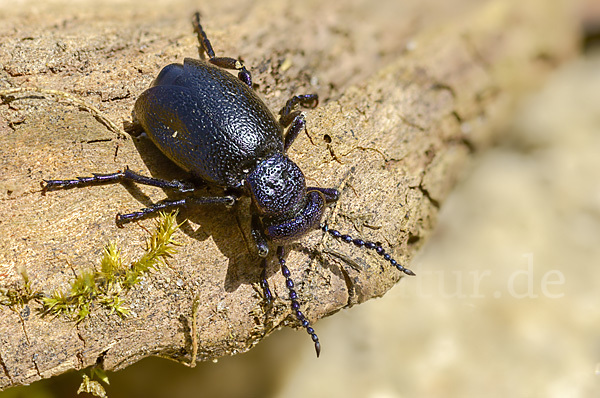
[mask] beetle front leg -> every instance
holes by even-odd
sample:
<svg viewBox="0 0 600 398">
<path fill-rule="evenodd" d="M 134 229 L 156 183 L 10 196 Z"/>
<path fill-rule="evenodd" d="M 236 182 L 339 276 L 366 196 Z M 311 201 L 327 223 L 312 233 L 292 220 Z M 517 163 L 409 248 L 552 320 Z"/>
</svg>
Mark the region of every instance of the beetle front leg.
<svg viewBox="0 0 600 398">
<path fill-rule="evenodd" d="M 216 57 L 215 53 L 209 40 L 200 23 L 200 15 L 198 11 L 194 15 L 193 22 L 194 30 L 197 35 L 201 50 L 199 51 L 199 55 L 202 56 L 202 50 L 207 54 L 211 63 L 222 68 L 236 70 L 238 70 L 238 78 L 252 89 L 252 80 L 250 72 L 246 68 L 241 61 L 230 57 Z"/>
<path fill-rule="evenodd" d="M 291 277 L 291 273 L 289 269 L 286 265 L 285 256 L 285 249 L 282 245 L 277 248 L 277 255 L 280 265 L 282 273 L 286 280 L 286 286 L 289 292 L 289 297 L 291 304 L 292 312 L 310 336 L 314 343 L 316 354 L 319 358 L 321 347 L 318 337 L 314 330 L 310 325 L 310 321 L 305 316 L 300 309 L 300 305 L 298 301 L 298 295 L 295 289 L 295 285 Z"/>
<path fill-rule="evenodd" d="M 336 202 L 339 198 L 339 192 L 337 189 L 333 188 L 308 187 L 307 187 L 307 192 L 313 191 L 317 191 L 321 193 L 325 199 L 325 204 L 330 204 Z"/>
<path fill-rule="evenodd" d="M 257 214 L 253 214 L 251 222 L 251 234 L 253 238 L 256 245 L 258 255 L 263 258 L 266 258 L 269 252 L 268 243 L 267 245 L 267 240 L 263 232 L 263 226 L 258 215 Z"/>
<path fill-rule="evenodd" d="M 266 257 L 263 261 L 263 270 L 261 274 L 260 286 L 262 287 L 264 297 L 268 305 L 272 302 L 273 298 L 267 279 L 267 275 L 266 272 L 268 264 Z"/>
</svg>

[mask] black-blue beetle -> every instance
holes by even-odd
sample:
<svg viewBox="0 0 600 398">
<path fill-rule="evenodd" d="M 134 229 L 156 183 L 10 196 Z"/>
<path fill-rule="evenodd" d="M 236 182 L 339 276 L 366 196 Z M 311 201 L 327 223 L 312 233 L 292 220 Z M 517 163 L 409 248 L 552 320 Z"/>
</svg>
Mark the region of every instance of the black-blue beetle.
<svg viewBox="0 0 600 398">
<path fill-rule="evenodd" d="M 182 64 L 171 64 L 163 68 L 149 89 L 143 92 L 137 100 L 134 109 L 134 123 L 139 126 L 162 152 L 181 168 L 209 183 L 225 188 L 227 194 L 223 196 L 201 197 L 192 194 L 199 187 L 192 182 L 175 180 L 171 181 L 142 176 L 128 169 L 112 174 L 101 174 L 69 180 L 44 180 L 43 192 L 126 180 L 173 190 L 186 194 L 182 199 L 162 201 L 137 212 L 117 215 L 117 226 L 144 218 L 158 211 L 194 205 L 221 203 L 231 205 L 240 197 L 246 195 L 252 198 L 252 234 L 259 254 L 263 259 L 263 270 L 260 283 L 267 301 L 273 300 L 266 276 L 267 257 L 269 253 L 269 243 L 277 247 L 277 255 L 289 292 L 293 312 L 314 341 L 317 357 L 320 352 L 319 339 L 300 309 L 297 293 L 285 262 L 285 245 L 297 240 L 309 231 L 320 228 L 345 242 L 373 250 L 398 269 L 409 275 L 414 275 L 412 271 L 399 264 L 377 243 L 352 238 L 320 223 L 326 205 L 338 200 L 338 190 L 331 188 L 307 187 L 303 173 L 297 165 L 287 157 L 286 151 L 305 126 L 305 118 L 301 112 L 293 109 L 298 105 L 314 108 L 318 102 L 317 94 L 293 96 L 282 109 L 278 121 L 253 90 L 250 72 L 236 59 L 216 56 L 196 13 L 193 20 L 194 29 L 198 37 L 201 53 L 206 52 L 208 61 L 186 58 Z M 238 78 L 223 69 L 238 69 Z"/>
</svg>

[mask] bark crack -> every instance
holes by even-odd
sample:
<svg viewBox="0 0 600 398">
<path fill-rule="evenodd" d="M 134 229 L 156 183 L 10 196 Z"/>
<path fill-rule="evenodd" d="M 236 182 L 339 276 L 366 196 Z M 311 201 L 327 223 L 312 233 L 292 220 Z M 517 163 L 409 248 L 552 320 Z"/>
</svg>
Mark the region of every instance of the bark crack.
<svg viewBox="0 0 600 398">
<path fill-rule="evenodd" d="M 82 335 L 80 331 L 78 331 L 77 334 L 78 339 L 82 342 L 83 346 L 83 350 L 80 350 L 77 352 L 76 357 L 79 363 L 80 368 L 84 368 L 85 367 L 84 356 L 83 351 L 85 350 L 86 346 L 86 342 Z"/>
<path fill-rule="evenodd" d="M 37 374 L 40 378 L 44 378 L 43 377 L 40 371 L 39 367 L 37 363 L 38 354 L 36 353 L 35 352 L 32 356 L 32 361 Z"/>
<path fill-rule="evenodd" d="M 0 353 L 0 365 L 2 368 L 4 373 L 9 380 L 10 380 L 11 384 L 15 382 L 9 372 L 8 368 L 4 360 L 3 361 L 2 353 Z"/>
<path fill-rule="evenodd" d="M 356 294 L 355 283 L 350 276 L 347 270 L 343 266 L 339 267 L 344 279 L 348 293 L 348 299 L 346 305 L 348 307 L 350 307 L 357 303 L 355 300 Z M 359 272 L 364 271 L 364 267 L 358 264 L 355 260 L 348 256 L 342 253 L 329 249 L 323 249 L 322 252 L 331 255 L 338 258 L 353 269 Z"/>
<path fill-rule="evenodd" d="M 423 187 L 422 183 L 420 183 L 418 187 L 418 188 L 421 192 L 430 202 L 436 209 L 439 209 L 440 207 L 440 202 L 432 197 L 428 190 L 427 189 Z"/>
</svg>

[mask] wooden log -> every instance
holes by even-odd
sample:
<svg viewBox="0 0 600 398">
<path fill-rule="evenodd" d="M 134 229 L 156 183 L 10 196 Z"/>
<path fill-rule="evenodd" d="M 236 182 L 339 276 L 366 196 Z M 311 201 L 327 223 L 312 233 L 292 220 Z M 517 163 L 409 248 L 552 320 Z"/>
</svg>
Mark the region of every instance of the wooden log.
<svg viewBox="0 0 600 398">
<path fill-rule="evenodd" d="M 275 111 L 294 93 L 319 92 L 323 105 L 307 114 L 308 132 L 295 142 L 289 156 L 300 165 L 311 185 L 340 188 L 343 196 L 324 219 L 333 228 L 382 243 L 395 258 L 407 265 L 435 225 L 436 213 L 474 152 L 484 149 L 494 140 L 494 129 L 506 118 L 517 95 L 540 83 L 547 73 L 577 50 L 575 22 L 569 0 L 517 2 L 513 0 L 457 1 L 450 6 L 427 1 L 417 4 L 359 1 L 348 7 L 326 3 L 287 3 L 272 0 L 251 8 L 242 2 L 203 2 L 204 24 L 218 55 L 241 56 L 251 70 L 259 93 Z M 117 370 L 153 354 L 189 362 L 192 349 L 192 303 L 198 298 L 198 360 L 207 360 L 245 351 L 280 325 L 297 325 L 284 298 L 267 311 L 256 285 L 261 273 L 260 262 L 251 245 L 247 200 L 232 210 L 214 207 L 181 213 L 179 222 L 186 220 L 175 237 L 182 245 L 167 266 L 149 274 L 122 297 L 131 314 L 124 320 L 95 303 L 88 318 L 77 324 L 65 316 L 40 316 L 41 304 L 36 299 L 23 306 L 0 306 L 0 389 L 99 364 L 108 370 Z M 66 291 L 76 275 L 97 267 L 107 242 L 114 241 L 130 259 L 140 255 L 152 220 L 118 230 L 113 222 L 115 213 L 133 211 L 165 198 L 165 193 L 154 188 L 116 185 L 52 192 L 42 197 L 39 181 L 117 171 L 126 166 L 143 174 L 172 179 L 183 175 L 144 139 L 122 139 L 91 113 L 63 101 L 47 100 L 39 93 L 27 96 L 4 91 L 0 122 L 0 224 L 5 234 L 0 241 L 0 287 L 13 290 L 22 282 L 18 270 L 25 268 L 34 290 L 49 294 L 58 289 Z M 135 2 L 112 9 L 90 2 L 81 6 L 17 5 L 5 10 L 0 55 L 2 88 L 35 87 L 67 92 L 95 107 L 118 126 L 128 121 L 135 98 L 147 87 L 163 65 L 198 55 L 190 21 L 193 10 L 181 2 L 138 12 Z M 287 259 L 305 315 L 312 321 L 386 293 L 402 276 L 375 254 L 336 241 L 317 231 L 293 245 Z M 272 289 L 281 298 L 288 294 L 275 260 L 267 272 Z"/>
</svg>

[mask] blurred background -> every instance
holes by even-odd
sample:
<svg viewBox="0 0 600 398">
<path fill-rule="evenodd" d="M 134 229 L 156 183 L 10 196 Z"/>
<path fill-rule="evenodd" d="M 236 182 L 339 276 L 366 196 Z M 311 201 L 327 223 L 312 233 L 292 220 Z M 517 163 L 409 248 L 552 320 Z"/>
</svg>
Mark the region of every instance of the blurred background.
<svg viewBox="0 0 600 398">
<path fill-rule="evenodd" d="M 556 71 L 542 89 L 524 98 L 499 144 L 485 153 L 479 153 L 453 193 L 443 205 L 436 230 L 411 266 L 418 277 L 405 279 L 383 297 L 338 313 L 315 324 L 324 347 L 318 361 L 304 333 L 286 328 L 274 333 L 249 352 L 189 369 L 166 359 L 148 358 L 118 373 L 109 373 L 110 385 L 106 388 L 111 398 L 140 396 L 149 397 L 279 397 L 332 396 L 381 398 L 410 397 L 600 397 L 600 188 L 600 46 L 598 40 L 600 13 L 588 20 L 580 57 Z M 0 393 L 1 398 L 74 396 L 82 377 L 76 372 Z"/>
</svg>

